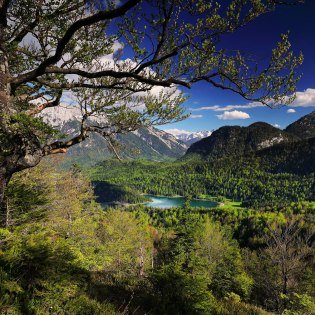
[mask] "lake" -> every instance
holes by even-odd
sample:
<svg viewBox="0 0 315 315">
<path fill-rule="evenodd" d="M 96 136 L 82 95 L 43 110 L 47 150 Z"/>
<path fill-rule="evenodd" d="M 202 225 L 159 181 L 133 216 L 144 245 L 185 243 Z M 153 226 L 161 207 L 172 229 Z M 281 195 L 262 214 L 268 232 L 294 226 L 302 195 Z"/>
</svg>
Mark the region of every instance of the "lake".
<svg viewBox="0 0 315 315">
<path fill-rule="evenodd" d="M 167 208 L 179 207 L 184 205 L 185 201 L 185 199 L 181 197 L 167 197 L 163 196 L 145 195 L 147 197 L 151 199 L 151 201 L 145 204 L 151 207 L 164 209 Z M 194 199 L 190 201 L 191 208 L 192 207 L 197 207 L 212 208 L 217 206 L 217 203 L 212 201 L 206 200 L 198 200 Z"/>
</svg>

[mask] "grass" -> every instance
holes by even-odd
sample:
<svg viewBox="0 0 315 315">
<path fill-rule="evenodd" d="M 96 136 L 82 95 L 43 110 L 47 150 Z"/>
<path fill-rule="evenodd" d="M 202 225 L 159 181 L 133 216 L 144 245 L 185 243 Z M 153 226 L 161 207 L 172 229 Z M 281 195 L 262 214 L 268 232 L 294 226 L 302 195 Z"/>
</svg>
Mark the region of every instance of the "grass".
<svg viewBox="0 0 315 315">
<path fill-rule="evenodd" d="M 220 208 L 224 209 L 237 208 L 241 208 L 241 202 L 237 201 L 229 200 L 231 199 L 226 199 L 223 203 L 222 201 L 222 205 L 220 205 Z"/>
<path fill-rule="evenodd" d="M 241 208 L 241 202 L 239 201 L 232 201 L 234 200 L 224 198 L 224 200 L 223 201 L 217 200 L 219 199 L 210 195 L 203 194 L 198 196 L 198 199 L 207 200 L 218 202 L 220 208 L 225 209 L 237 208 Z M 314 205 L 315 207 L 315 202 Z"/>
</svg>

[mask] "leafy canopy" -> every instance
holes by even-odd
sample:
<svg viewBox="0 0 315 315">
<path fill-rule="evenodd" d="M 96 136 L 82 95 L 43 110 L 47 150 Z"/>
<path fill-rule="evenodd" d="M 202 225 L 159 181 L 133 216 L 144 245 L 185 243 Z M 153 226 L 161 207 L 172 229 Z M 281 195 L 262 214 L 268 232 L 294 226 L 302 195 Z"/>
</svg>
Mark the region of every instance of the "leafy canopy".
<svg viewBox="0 0 315 315">
<path fill-rule="evenodd" d="M 258 64 L 251 57 L 237 50 L 226 49 L 221 42 L 222 38 L 253 21 L 259 16 L 275 9 L 277 5 L 287 3 L 274 0 L 231 0 L 221 5 L 215 1 L 191 0 L 187 1 L 177 0 L 168 1 L 140 0 L 117 1 L 79 0 L 34 0 L 0 1 L 1 59 L 8 86 L 6 92 L 8 97 L 2 105 L 3 112 L 9 115 L 17 113 L 33 117 L 50 107 L 64 106 L 65 97 L 70 95 L 81 111 L 81 127 L 79 133 L 71 139 L 61 141 L 50 133 L 47 141 L 47 131 L 35 120 L 28 121 L 33 127 L 33 138 L 40 139 L 35 144 L 40 147 L 43 155 L 64 151 L 69 147 L 84 140 L 90 132 L 98 132 L 108 140 L 109 145 L 114 146 L 112 135 L 130 131 L 153 124 L 162 124 L 185 118 L 181 105 L 186 99 L 177 87 L 189 88 L 195 83 L 204 81 L 215 87 L 234 92 L 249 100 L 261 102 L 269 106 L 286 103 L 293 100 L 297 80 L 296 69 L 302 62 L 303 56 L 295 56 L 290 49 L 288 34 L 283 34 L 273 50 L 269 61 Z M 25 132 L 14 130 L 15 123 L 9 118 L 1 118 L 3 139 L 8 134 L 22 138 Z M 292 5 L 301 1 L 287 1 Z"/>
</svg>

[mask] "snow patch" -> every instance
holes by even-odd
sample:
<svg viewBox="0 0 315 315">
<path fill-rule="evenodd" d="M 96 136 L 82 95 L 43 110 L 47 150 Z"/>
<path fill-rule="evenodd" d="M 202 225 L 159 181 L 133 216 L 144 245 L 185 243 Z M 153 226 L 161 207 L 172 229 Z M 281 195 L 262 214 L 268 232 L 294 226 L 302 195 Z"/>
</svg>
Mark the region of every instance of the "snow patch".
<svg viewBox="0 0 315 315">
<path fill-rule="evenodd" d="M 174 136 L 175 138 L 184 142 L 190 142 L 188 143 L 195 142 L 211 135 L 213 131 L 200 131 L 194 132 L 185 130 L 175 129 L 168 129 L 164 131 Z"/>
</svg>

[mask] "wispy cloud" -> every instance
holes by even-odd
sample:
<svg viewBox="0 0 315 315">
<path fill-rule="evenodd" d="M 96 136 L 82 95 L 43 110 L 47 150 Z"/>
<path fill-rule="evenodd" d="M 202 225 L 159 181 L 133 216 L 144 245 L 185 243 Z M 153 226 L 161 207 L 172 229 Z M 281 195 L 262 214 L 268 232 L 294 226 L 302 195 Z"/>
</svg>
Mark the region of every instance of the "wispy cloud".
<svg viewBox="0 0 315 315">
<path fill-rule="evenodd" d="M 236 105 L 218 106 L 220 105 L 207 106 L 196 108 L 192 108 L 189 110 L 194 111 L 201 111 L 205 110 L 220 111 L 228 111 L 238 109 L 249 109 L 258 107 L 262 107 L 266 106 L 258 102 L 253 102 L 243 105 Z"/>
<path fill-rule="evenodd" d="M 248 113 L 240 111 L 235 110 L 233 111 L 224 111 L 224 113 L 219 115 L 215 115 L 221 120 L 228 120 L 245 119 L 249 119 L 250 117 L 250 115 Z"/>
<path fill-rule="evenodd" d="M 296 113 L 296 110 L 291 108 L 287 110 L 287 113 Z"/>
<path fill-rule="evenodd" d="M 189 118 L 194 118 L 192 119 L 201 118 L 204 116 L 202 115 L 190 115 Z"/>
</svg>

